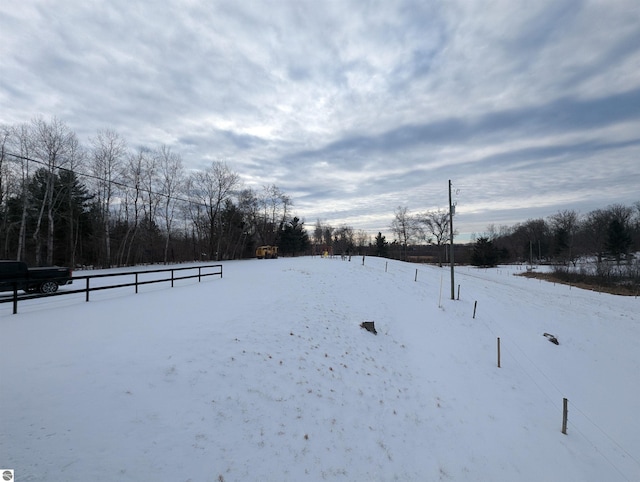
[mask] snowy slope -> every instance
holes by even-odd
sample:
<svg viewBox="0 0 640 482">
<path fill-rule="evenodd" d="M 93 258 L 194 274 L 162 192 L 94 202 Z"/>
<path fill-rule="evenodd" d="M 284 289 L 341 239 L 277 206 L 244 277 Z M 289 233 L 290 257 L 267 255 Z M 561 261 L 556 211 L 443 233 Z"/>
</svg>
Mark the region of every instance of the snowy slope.
<svg viewBox="0 0 640 482">
<path fill-rule="evenodd" d="M 224 278 L 184 283 L 172 289 L 164 285 L 143 286 L 140 293 L 107 291 L 94 294 L 89 304 L 79 295 L 46 299 L 11 316 L 9 304 L 0 305 L 0 410 L 0 467 L 16 469 L 16 481 L 57 480 L 180 481 L 416 480 L 595 481 L 640 480 L 640 383 L 640 300 L 606 295 L 514 276 L 517 266 L 485 271 L 462 267 L 455 273 L 461 300 L 451 301 L 449 270 L 379 259 L 354 257 L 351 261 L 316 258 L 224 262 Z M 561 434 L 563 396 L 569 399 L 569 434 Z M 376 321 L 377 337 L 359 327 L 362 321 Z M 545 331 L 557 335 L 561 345 L 552 345 L 542 335 Z M 497 367 L 496 337 L 501 338 L 501 368 Z"/>
</svg>

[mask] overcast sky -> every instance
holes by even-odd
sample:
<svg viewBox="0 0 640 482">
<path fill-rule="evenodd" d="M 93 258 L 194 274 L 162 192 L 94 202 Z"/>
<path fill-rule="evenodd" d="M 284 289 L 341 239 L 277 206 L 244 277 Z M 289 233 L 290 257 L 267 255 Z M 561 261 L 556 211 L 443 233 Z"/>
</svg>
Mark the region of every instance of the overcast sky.
<svg viewBox="0 0 640 482">
<path fill-rule="evenodd" d="M 293 211 L 312 226 L 318 218 L 331 224 L 388 233 L 396 206 L 405 206 L 413 213 L 448 207 L 448 179 L 453 182 L 457 212 L 454 223 L 461 235 L 484 232 L 489 224 L 512 224 L 570 209 L 584 213 L 616 203 L 630 205 L 640 200 L 640 3 L 636 0 L 366 1 L 132 0 L 3 0 L 0 6 L 0 123 L 13 124 L 55 116 L 67 124 L 85 144 L 99 129 L 110 128 L 123 136 L 131 148 L 168 146 L 181 155 L 186 168 L 202 169 L 214 160 L 224 160 L 251 187 L 274 183 L 293 199 Z"/>
</svg>

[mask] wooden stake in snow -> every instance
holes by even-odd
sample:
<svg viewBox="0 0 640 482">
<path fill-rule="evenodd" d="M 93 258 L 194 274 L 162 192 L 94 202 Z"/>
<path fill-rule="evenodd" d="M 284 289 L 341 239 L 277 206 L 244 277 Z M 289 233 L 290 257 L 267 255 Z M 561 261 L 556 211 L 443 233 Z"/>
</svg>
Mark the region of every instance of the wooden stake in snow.
<svg viewBox="0 0 640 482">
<path fill-rule="evenodd" d="M 475 319 L 477 304 L 477 299 L 474 303 L 473 319 Z"/>
<path fill-rule="evenodd" d="M 416 269 L 415 275 L 414 282 L 417 282 L 418 273 L 418 269 Z"/>
<path fill-rule="evenodd" d="M 568 400 L 567 398 L 563 398 L 563 416 L 562 429 L 562 433 L 566 435 L 567 433 L 568 412 Z"/>
<path fill-rule="evenodd" d="M 500 369 L 501 366 L 500 353 L 500 337 L 498 337 L 497 340 L 497 365 Z"/>
</svg>

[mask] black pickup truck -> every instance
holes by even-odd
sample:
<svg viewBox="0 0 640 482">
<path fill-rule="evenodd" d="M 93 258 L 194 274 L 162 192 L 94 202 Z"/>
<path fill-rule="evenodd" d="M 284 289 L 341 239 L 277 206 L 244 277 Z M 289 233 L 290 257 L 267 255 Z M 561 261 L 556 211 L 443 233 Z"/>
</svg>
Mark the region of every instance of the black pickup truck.
<svg viewBox="0 0 640 482">
<path fill-rule="evenodd" d="M 57 292 L 59 285 L 72 284 L 72 271 L 70 268 L 58 267 L 48 267 L 28 268 L 27 263 L 16 261 L 0 260 L 0 291 L 12 291 L 16 288 L 23 291 L 30 293 L 38 292 L 47 294 Z"/>
</svg>

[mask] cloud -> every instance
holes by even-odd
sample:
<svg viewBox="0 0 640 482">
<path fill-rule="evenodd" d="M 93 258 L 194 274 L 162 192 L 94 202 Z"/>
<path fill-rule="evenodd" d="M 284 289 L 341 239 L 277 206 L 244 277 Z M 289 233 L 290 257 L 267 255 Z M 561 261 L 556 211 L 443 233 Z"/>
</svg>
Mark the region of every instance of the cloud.
<svg viewBox="0 0 640 482">
<path fill-rule="evenodd" d="M 212 160 L 224 160 L 251 185 L 275 183 L 294 197 L 295 209 L 306 218 L 348 223 L 374 231 L 390 223 L 396 205 L 421 210 L 446 206 L 448 179 L 461 186 L 458 221 L 489 223 L 536 211 L 542 217 L 562 208 L 597 208 L 613 201 L 628 203 L 637 200 L 640 117 L 640 30 L 640 12 L 634 0 L 609 2 L 500 0 L 492 2 L 372 1 L 313 2 L 288 0 L 252 1 L 85 2 L 69 0 L 63 8 L 50 1 L 10 0 L 0 14 L 0 65 L 0 124 L 23 123 L 38 115 L 60 117 L 85 140 L 102 128 L 116 129 L 132 147 L 169 145 L 181 155 L 188 169 L 202 168 Z"/>
</svg>

